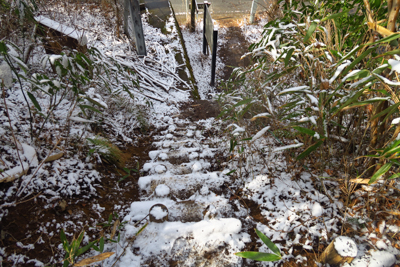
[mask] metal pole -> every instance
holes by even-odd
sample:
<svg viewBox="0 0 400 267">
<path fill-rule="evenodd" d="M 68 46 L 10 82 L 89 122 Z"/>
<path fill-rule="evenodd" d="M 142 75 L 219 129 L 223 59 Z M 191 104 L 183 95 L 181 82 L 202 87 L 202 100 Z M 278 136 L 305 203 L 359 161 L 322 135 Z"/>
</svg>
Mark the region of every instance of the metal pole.
<svg viewBox="0 0 400 267">
<path fill-rule="evenodd" d="M 215 30 L 213 32 L 213 44 L 212 55 L 212 59 L 211 72 L 212 70 L 211 77 L 211 81 L 210 85 L 213 86 L 214 86 L 215 82 L 216 66 L 216 62 L 217 46 L 218 32 L 219 31 Z"/>
<path fill-rule="evenodd" d="M 204 12 L 203 21 L 203 54 L 206 55 L 207 53 L 207 48 L 206 31 L 206 14 L 208 11 L 208 5 L 207 1 L 204 1 L 204 5 L 203 14 Z"/>
<path fill-rule="evenodd" d="M 253 0 L 251 10 L 250 19 L 250 23 L 254 23 L 255 19 L 255 15 L 257 10 L 258 2 L 258 0 Z"/>
<path fill-rule="evenodd" d="M 140 55 L 147 56 L 146 48 L 145 43 L 143 31 L 142 21 L 141 20 L 140 9 L 139 0 L 130 0 L 130 6 L 131 18 L 132 18 L 135 35 L 137 51 L 139 56 Z"/>
</svg>

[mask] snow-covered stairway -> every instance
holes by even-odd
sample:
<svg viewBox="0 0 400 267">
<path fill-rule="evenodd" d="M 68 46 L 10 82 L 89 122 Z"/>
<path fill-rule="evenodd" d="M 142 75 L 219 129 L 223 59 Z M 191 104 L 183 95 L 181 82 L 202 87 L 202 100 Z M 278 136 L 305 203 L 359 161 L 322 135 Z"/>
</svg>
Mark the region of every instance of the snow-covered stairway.
<svg viewBox="0 0 400 267">
<path fill-rule="evenodd" d="M 152 206 L 156 204 L 161 204 L 168 208 L 168 219 L 162 223 L 151 222 L 132 244 L 129 249 L 121 259 L 121 266 L 130 266 L 134 263 L 140 262 L 140 266 L 192 266 L 241 266 L 242 259 L 232 254 L 243 248 L 250 238 L 241 222 L 238 218 L 246 218 L 247 211 L 237 206 L 233 207 L 229 202 L 229 196 L 224 195 L 224 183 L 229 181 L 229 177 L 225 175 L 220 171 L 211 171 L 210 167 L 215 166 L 216 156 L 226 148 L 216 136 L 217 124 L 213 118 L 196 122 L 190 122 L 176 118 L 169 118 L 167 129 L 161 131 L 154 138 L 154 150 L 149 153 L 151 160 L 143 166 L 144 175 L 138 180 L 138 185 L 142 191 L 142 201 L 131 203 L 130 212 L 123 220 L 128 221 L 124 238 L 128 239 L 135 234 L 143 224 L 134 226 L 135 222 L 139 221 L 147 216 Z M 166 212 L 160 208 L 151 210 L 155 217 L 161 216 Z M 205 137 L 212 132 L 212 137 Z"/>
</svg>

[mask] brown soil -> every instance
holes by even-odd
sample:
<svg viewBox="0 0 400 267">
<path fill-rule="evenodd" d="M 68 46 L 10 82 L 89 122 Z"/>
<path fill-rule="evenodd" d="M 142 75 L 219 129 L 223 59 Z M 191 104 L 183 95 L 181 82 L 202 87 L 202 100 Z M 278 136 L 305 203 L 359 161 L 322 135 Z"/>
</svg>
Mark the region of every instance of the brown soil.
<svg viewBox="0 0 400 267">
<path fill-rule="evenodd" d="M 222 27 L 226 27 L 227 31 L 223 38 L 227 40 L 219 50 L 218 52 L 221 58 L 226 66 L 224 70 L 223 80 L 228 80 L 230 77 L 234 68 L 239 67 L 245 67 L 251 64 L 251 57 L 240 58 L 248 51 L 250 44 L 246 39 L 237 23 L 237 20 L 224 20 L 220 20 L 218 21 Z"/>
<path fill-rule="evenodd" d="M 183 118 L 187 118 L 192 121 L 196 121 L 206 119 L 213 117 L 217 117 L 219 115 L 220 111 L 219 105 L 216 101 L 195 99 L 193 102 L 189 102 L 184 104 L 180 107 L 181 111 L 180 118 L 185 119 Z"/>
<path fill-rule="evenodd" d="M 50 205 L 39 196 L 10 208 L 8 215 L 4 217 L 0 223 L 1 235 L 0 241 L 2 247 L 7 247 L 6 251 L 9 255 L 13 253 L 25 255 L 32 259 L 36 259 L 45 263 L 50 262 L 56 251 L 58 246 L 61 242 L 56 224 L 71 221 L 77 226 L 82 225 L 82 227 L 64 229 L 69 232 L 74 232 L 76 237 L 82 229 L 89 232 L 96 237 L 92 240 L 99 238 L 103 231 L 109 231 L 110 226 L 107 229 L 100 226 L 95 228 L 94 221 L 102 222 L 106 222 L 110 214 L 123 211 L 114 209 L 116 204 L 122 207 L 129 207 L 130 203 L 139 199 L 139 192 L 136 183 L 140 175 L 135 172 L 117 185 L 117 181 L 125 174 L 123 170 L 118 170 L 112 166 L 99 164 L 94 167 L 104 176 L 97 187 L 98 196 L 88 199 L 81 196 L 76 196 L 72 198 L 55 200 Z M 126 166 L 132 168 L 136 168 L 137 161 L 141 167 L 149 158 L 148 153 L 151 149 L 152 137 L 144 137 L 138 142 L 138 146 L 131 146 L 123 150 Z M 34 244 L 35 248 L 30 250 L 25 249 L 18 246 L 17 242 L 24 244 Z M 106 209 L 99 215 L 92 207 L 97 204 Z M 22 266 L 6 260 L 1 263 L 4 266 Z M 30 264 L 23 264 L 23 266 L 34 266 L 34 263 Z M 68 242 L 73 238 L 68 237 Z M 44 228 L 47 232 L 42 232 Z M 66 205 L 60 204 L 64 202 Z"/>
</svg>

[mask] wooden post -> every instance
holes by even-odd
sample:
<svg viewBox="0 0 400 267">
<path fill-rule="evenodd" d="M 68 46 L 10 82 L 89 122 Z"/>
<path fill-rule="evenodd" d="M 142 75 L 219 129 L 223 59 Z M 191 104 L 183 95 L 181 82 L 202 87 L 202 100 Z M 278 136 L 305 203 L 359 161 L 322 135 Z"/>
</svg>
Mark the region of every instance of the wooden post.
<svg viewBox="0 0 400 267">
<path fill-rule="evenodd" d="M 196 0 L 191 0 L 191 15 L 190 28 L 190 32 L 194 32 L 195 30 L 195 15 L 197 4 L 196 5 Z"/>
<path fill-rule="evenodd" d="M 219 31 L 215 30 L 213 32 L 213 40 L 212 57 L 212 62 L 211 69 L 212 73 L 211 77 L 211 81 L 210 85 L 213 86 L 214 86 L 215 82 L 216 62 L 217 46 L 218 32 Z"/>
<path fill-rule="evenodd" d="M 131 18 L 133 22 L 133 26 L 135 35 L 135 41 L 138 54 L 138 55 L 147 56 L 146 48 L 145 43 L 143 31 L 142 20 L 141 22 L 140 7 L 139 0 L 130 0 L 130 12 Z"/>
<path fill-rule="evenodd" d="M 254 23 L 255 19 L 255 15 L 257 10 L 258 2 L 258 0 L 253 0 L 251 9 L 250 18 L 250 23 Z"/>
<path fill-rule="evenodd" d="M 204 16 L 203 17 L 203 54 L 206 55 L 207 53 L 207 48 L 206 31 L 206 14 L 208 10 L 208 2 L 206 1 L 204 1 L 204 5 L 203 12 Z"/>
<path fill-rule="evenodd" d="M 189 1 L 192 1 L 190 0 L 183 0 L 185 6 L 186 22 L 188 25 L 190 22 L 189 7 Z"/>
<path fill-rule="evenodd" d="M 133 38 L 133 37 L 129 35 L 128 16 L 129 18 L 130 8 L 130 0 L 124 0 L 124 32 L 128 37 L 129 38 Z"/>
</svg>

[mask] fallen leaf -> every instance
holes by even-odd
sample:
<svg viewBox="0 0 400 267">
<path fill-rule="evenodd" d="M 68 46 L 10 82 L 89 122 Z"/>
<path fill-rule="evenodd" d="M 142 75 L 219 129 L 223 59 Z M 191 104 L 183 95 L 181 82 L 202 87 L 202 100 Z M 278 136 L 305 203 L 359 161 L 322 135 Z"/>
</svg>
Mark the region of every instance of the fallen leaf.
<svg viewBox="0 0 400 267">
<path fill-rule="evenodd" d="M 387 213 L 398 216 L 400 215 L 400 212 L 398 211 L 386 211 Z"/>
<path fill-rule="evenodd" d="M 60 200 L 62 201 L 58 201 L 60 202 L 58 203 L 61 209 L 61 211 L 65 211 L 67 205 L 68 205 L 66 201 L 64 200 Z"/>
<path fill-rule="evenodd" d="M 118 227 L 120 223 L 119 219 L 117 219 L 114 224 L 113 227 L 111 234 L 110 239 L 113 239 L 116 233 L 117 227 Z"/>
<path fill-rule="evenodd" d="M 84 259 L 81 261 L 75 264 L 73 266 L 80 267 L 86 266 L 92 264 L 96 262 L 102 261 L 112 256 L 116 252 L 106 252 L 101 254 L 100 254 L 96 256 L 91 257 Z"/>
<path fill-rule="evenodd" d="M 48 162 L 56 160 L 62 157 L 64 154 L 63 152 L 59 152 L 61 153 L 54 154 L 50 156 L 47 157 L 44 161 L 44 162 Z"/>
<path fill-rule="evenodd" d="M 364 184 L 368 184 L 368 183 L 370 179 L 367 179 L 359 178 L 357 179 L 351 179 L 350 182 L 353 183 Z"/>
</svg>

